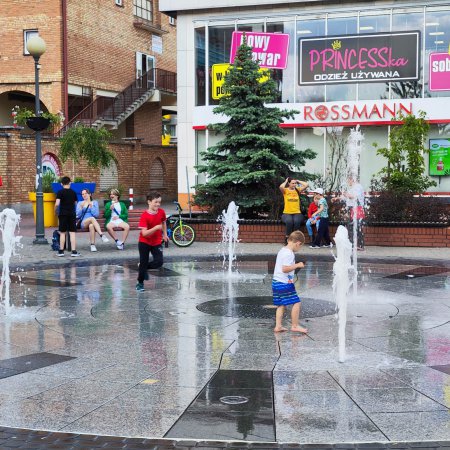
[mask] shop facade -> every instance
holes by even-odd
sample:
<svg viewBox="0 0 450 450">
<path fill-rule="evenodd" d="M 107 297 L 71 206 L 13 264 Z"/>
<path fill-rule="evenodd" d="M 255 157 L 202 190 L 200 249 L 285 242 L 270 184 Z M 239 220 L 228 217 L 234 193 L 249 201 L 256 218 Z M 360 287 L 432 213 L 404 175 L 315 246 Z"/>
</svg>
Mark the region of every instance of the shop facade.
<svg viewBox="0 0 450 450">
<path fill-rule="evenodd" d="M 311 1 L 295 2 L 269 1 L 216 1 L 212 7 L 210 2 L 199 0 L 188 7 L 183 0 L 160 0 L 161 11 L 177 16 L 178 90 L 178 174 L 179 200 L 186 205 L 194 183 L 203 181 L 194 168 L 201 160 L 200 152 L 222 138 L 209 132 L 206 126 L 225 119 L 212 113 L 220 98 L 220 66 L 230 62 L 230 52 L 239 33 L 245 32 L 253 47 L 255 58 L 265 61 L 266 67 L 274 67 L 273 76 L 277 81 L 279 90 L 279 106 L 298 111 L 295 118 L 280 125 L 286 129 L 286 138 L 300 150 L 311 148 L 317 152 L 316 159 L 307 162 L 306 171 L 326 176 L 329 169 L 330 134 L 346 136 L 351 128 L 359 124 L 364 137 L 360 178 L 366 191 L 373 175 L 386 165 L 386 161 L 377 155 L 373 143 L 381 147 L 387 146 L 390 127 L 397 112 L 418 114 L 423 110 L 431 126 L 427 142 L 433 152 L 426 156 L 426 171 L 438 184 L 429 191 L 446 195 L 450 190 L 450 145 L 450 2 L 438 1 L 393 1 L 355 2 Z M 283 42 L 272 48 L 269 39 L 280 39 L 284 36 Z"/>
</svg>

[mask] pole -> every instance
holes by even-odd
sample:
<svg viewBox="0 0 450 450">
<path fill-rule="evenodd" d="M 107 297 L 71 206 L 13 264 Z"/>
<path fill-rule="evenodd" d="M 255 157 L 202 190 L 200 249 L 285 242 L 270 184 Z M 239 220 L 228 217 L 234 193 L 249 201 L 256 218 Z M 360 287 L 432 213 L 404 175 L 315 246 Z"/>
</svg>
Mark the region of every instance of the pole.
<svg viewBox="0 0 450 450">
<path fill-rule="evenodd" d="M 131 210 L 133 210 L 134 206 L 133 204 L 134 202 L 134 197 L 133 188 L 129 188 L 129 198 L 130 204 L 128 209 Z"/>
<path fill-rule="evenodd" d="M 42 182 L 42 163 L 41 140 L 41 131 L 35 131 L 36 149 L 36 235 L 33 244 L 49 244 L 45 237 L 44 216 Z M 39 81 L 39 71 L 40 67 L 39 62 L 39 56 L 33 56 L 35 63 L 35 113 L 36 117 L 40 117 Z"/>
<path fill-rule="evenodd" d="M 190 190 L 189 181 L 188 168 L 186 165 L 186 174 L 187 188 L 188 198 L 189 214 L 189 218 L 193 217 L 192 216 L 191 211 L 191 203 Z"/>
</svg>

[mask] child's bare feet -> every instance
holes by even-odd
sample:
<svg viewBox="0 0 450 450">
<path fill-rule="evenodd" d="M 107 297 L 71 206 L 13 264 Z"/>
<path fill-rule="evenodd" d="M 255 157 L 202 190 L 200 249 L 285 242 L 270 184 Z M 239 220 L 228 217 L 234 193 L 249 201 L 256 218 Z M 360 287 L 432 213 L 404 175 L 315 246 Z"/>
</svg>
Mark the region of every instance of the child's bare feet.
<svg viewBox="0 0 450 450">
<path fill-rule="evenodd" d="M 294 332 L 306 333 L 305 334 L 308 332 L 308 329 L 305 328 L 300 326 L 295 326 L 297 327 L 291 327 L 291 331 Z"/>
<path fill-rule="evenodd" d="M 274 330 L 274 332 L 283 332 L 287 331 L 287 328 L 283 327 L 275 327 Z"/>
</svg>

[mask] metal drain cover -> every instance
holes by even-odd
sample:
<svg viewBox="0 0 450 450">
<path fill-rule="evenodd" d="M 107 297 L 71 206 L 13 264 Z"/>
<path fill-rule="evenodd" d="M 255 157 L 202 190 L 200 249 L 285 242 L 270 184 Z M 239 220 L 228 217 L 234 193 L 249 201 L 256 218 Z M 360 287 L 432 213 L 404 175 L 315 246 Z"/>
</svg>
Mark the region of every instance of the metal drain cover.
<svg viewBox="0 0 450 450">
<path fill-rule="evenodd" d="M 220 402 L 231 405 L 238 405 L 247 403 L 250 400 L 246 397 L 242 396 L 225 396 L 220 398 Z"/>
</svg>

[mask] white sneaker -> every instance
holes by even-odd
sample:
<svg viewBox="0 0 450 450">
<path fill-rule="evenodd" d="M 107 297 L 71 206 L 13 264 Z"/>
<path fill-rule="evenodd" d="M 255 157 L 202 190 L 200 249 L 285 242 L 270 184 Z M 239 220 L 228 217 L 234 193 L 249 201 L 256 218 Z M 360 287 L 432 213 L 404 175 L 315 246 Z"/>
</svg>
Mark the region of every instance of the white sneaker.
<svg viewBox="0 0 450 450">
<path fill-rule="evenodd" d="M 104 235 L 106 234 L 102 234 L 101 237 L 102 241 L 105 243 L 109 242 L 109 239 Z"/>
<path fill-rule="evenodd" d="M 124 245 L 123 243 L 119 244 L 121 245 L 117 244 L 117 249 L 120 250 L 124 250 Z"/>
<path fill-rule="evenodd" d="M 330 242 L 329 246 L 328 246 L 330 249 L 333 248 L 333 243 Z"/>
<path fill-rule="evenodd" d="M 93 244 L 91 244 L 90 247 L 91 252 L 97 252 L 97 249 L 95 245 Z"/>
</svg>

